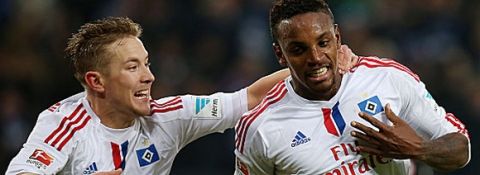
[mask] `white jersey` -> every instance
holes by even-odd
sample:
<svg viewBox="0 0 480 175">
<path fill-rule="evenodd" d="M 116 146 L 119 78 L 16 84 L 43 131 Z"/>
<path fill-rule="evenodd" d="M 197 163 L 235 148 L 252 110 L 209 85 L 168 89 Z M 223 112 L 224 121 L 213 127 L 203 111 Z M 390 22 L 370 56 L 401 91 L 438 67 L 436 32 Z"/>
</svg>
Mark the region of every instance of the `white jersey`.
<svg viewBox="0 0 480 175">
<path fill-rule="evenodd" d="M 176 155 L 185 146 L 198 138 L 214 132 L 222 132 L 226 129 L 233 128 L 235 124 L 248 109 L 246 89 L 233 93 L 218 93 L 208 96 L 195 96 L 189 95 L 159 99 L 151 102 L 152 116 L 139 117 L 135 119 L 133 126 L 123 129 L 112 129 L 103 125 L 91 108 L 83 93 L 68 98 L 54 105 L 40 114 L 37 123 L 27 141 L 16 157 L 11 161 L 6 174 L 15 174 L 23 172 L 31 172 L 41 174 L 73 174 L 77 175 L 88 174 L 101 171 L 111 171 L 122 167 L 124 174 L 169 174 Z"/>
<path fill-rule="evenodd" d="M 272 174 L 343 175 L 362 174 L 366 175 L 385 174 L 406 175 L 413 172 L 409 160 L 400 160 L 385 158 L 358 152 L 355 148 L 355 138 L 349 134 L 355 129 L 349 125 L 354 120 L 371 127 L 372 125 L 359 117 L 358 113 L 362 111 L 371 115 L 382 122 L 391 124 L 386 117 L 384 111 L 384 106 L 389 102 L 393 111 L 406 122 L 420 135 L 426 139 L 435 139 L 453 131 L 468 135 L 466 128 L 458 119 L 438 106 L 417 76 L 404 66 L 391 60 L 383 60 L 363 57 L 354 69 L 343 76 L 341 86 L 336 95 L 328 101 L 314 101 L 305 99 L 295 93 L 291 85 L 291 77 L 276 85 L 269 93 L 259 106 L 245 114 L 236 126 L 236 148 L 235 153 L 237 158 L 235 174 L 253 175 L 262 174 Z"/>
</svg>

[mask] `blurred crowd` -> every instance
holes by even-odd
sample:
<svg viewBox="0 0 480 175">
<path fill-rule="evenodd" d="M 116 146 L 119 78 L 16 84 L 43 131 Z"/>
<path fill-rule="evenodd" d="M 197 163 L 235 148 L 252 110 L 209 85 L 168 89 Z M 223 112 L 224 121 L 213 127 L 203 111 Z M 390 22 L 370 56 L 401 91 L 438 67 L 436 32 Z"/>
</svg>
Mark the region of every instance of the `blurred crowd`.
<svg viewBox="0 0 480 175">
<path fill-rule="evenodd" d="M 38 114 L 60 100 L 83 90 L 73 76 L 69 61 L 63 56 L 67 38 L 85 22 L 109 16 L 128 16 L 143 26 L 144 32 L 142 38 L 152 61 L 152 70 L 156 78 L 152 92 L 154 98 L 179 94 L 207 94 L 219 91 L 234 91 L 251 83 L 258 78 L 280 68 L 272 52 L 268 24 L 268 13 L 272 0 L 105 0 L 101 1 L 87 0 L 0 0 L 0 156 L 0 172 L 4 172 L 11 158 L 18 152 L 34 125 Z M 392 58 L 409 67 L 419 75 L 438 103 L 464 121 L 470 132 L 472 147 L 472 160 L 467 167 L 449 174 L 474 174 L 480 163 L 478 148 L 480 148 L 480 98 L 480 9 L 480 1 L 470 0 L 405 0 L 395 1 L 373 0 L 329 0 L 344 41 L 358 55 Z M 232 174 L 234 167 L 233 143 L 234 135 L 231 129 L 224 134 L 214 134 L 196 141 L 181 152 L 175 161 L 172 174 Z"/>
</svg>

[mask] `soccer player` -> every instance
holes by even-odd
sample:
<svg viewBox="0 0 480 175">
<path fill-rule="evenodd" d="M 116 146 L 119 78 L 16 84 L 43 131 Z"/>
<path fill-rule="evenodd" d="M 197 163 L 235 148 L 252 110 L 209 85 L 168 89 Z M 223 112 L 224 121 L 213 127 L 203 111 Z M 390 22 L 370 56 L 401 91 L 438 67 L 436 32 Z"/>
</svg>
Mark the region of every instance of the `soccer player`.
<svg viewBox="0 0 480 175">
<path fill-rule="evenodd" d="M 275 52 L 280 64 L 289 68 L 292 75 L 276 85 L 259 105 L 244 115 L 236 126 L 236 174 L 308 174 L 345 175 L 359 174 L 406 175 L 412 173 L 411 159 L 421 161 L 439 170 L 449 171 L 460 168 L 468 163 L 470 154 L 468 133 L 465 127 L 453 114 L 445 112 L 442 107 L 438 106 L 417 75 L 404 66 L 394 61 L 361 56 L 359 63 L 346 74 L 342 75 L 337 72 L 337 50 L 340 46 L 341 39 L 338 27 L 326 2 L 322 0 L 282 0 L 275 3 L 270 12 L 270 24 Z"/>
<path fill-rule="evenodd" d="M 68 58 L 72 59 L 75 70 L 75 76 L 85 89 L 85 92 L 74 95 L 53 105 L 41 113 L 33 130 L 23 147 L 10 163 L 6 174 L 118 174 L 122 172 L 126 174 L 169 174 L 172 164 L 177 153 L 189 143 L 210 133 L 220 132 L 233 127 L 243 113 L 257 105 L 270 88 L 289 74 L 288 70 L 282 70 L 260 79 L 248 87 L 232 93 L 218 93 L 203 96 L 185 95 L 152 100 L 150 96 L 152 83 L 154 79 L 149 67 L 148 53 L 139 38 L 142 31 L 140 26 L 127 18 L 117 18 L 111 17 L 83 25 L 70 39 L 66 50 Z M 343 48 L 342 53 L 348 58 L 344 65 L 354 61 L 355 56 L 348 57 L 350 50 Z"/>
</svg>

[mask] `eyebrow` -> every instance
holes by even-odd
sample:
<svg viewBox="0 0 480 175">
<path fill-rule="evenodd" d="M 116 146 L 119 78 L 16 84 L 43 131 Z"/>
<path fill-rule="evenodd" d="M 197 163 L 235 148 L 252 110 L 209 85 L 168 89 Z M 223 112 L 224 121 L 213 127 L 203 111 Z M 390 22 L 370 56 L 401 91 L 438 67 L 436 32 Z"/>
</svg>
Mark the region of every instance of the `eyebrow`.
<svg viewBox="0 0 480 175">
<path fill-rule="evenodd" d="M 304 45 L 303 42 L 295 41 L 297 40 L 293 40 L 287 43 L 287 47 L 293 45 Z M 323 38 L 328 35 L 328 31 L 324 31 L 323 33 L 319 35 L 316 39 L 317 41 Z"/>
<path fill-rule="evenodd" d="M 131 62 L 135 62 L 139 63 L 140 61 L 141 60 L 136 57 L 130 57 L 123 63 L 127 64 L 125 63 Z M 149 62 L 149 56 L 148 55 L 144 58 L 146 61 L 147 62 Z"/>
</svg>

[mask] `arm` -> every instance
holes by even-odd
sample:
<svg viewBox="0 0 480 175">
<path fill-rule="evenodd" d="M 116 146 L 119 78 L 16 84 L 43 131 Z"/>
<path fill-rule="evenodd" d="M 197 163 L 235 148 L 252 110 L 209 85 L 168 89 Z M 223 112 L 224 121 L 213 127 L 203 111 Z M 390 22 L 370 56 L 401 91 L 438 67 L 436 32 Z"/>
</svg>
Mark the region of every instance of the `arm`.
<svg viewBox="0 0 480 175">
<path fill-rule="evenodd" d="M 281 70 L 273 73 L 267 76 L 261 78 L 249 86 L 248 85 L 247 90 L 248 110 L 252 109 L 261 102 L 262 99 L 266 96 L 268 92 L 275 84 L 284 79 L 288 76 L 290 75 L 290 73 L 288 69 L 283 69 Z"/>
<path fill-rule="evenodd" d="M 91 175 L 120 175 L 122 173 L 122 169 L 118 169 L 116 170 L 105 172 L 97 172 Z"/>
<path fill-rule="evenodd" d="M 267 94 L 270 89 L 277 83 L 285 78 L 290 75 L 289 69 L 283 69 L 267 76 L 261 78 L 252 84 L 247 88 L 248 97 L 248 110 L 252 109 L 261 102 L 261 101 Z M 338 57 L 339 71 L 342 74 L 346 72 L 355 65 L 358 61 L 358 56 L 355 55 L 348 46 L 342 45 L 338 53 Z"/>
<path fill-rule="evenodd" d="M 353 131 L 355 132 L 350 133 L 361 141 L 358 147 L 360 151 L 382 156 L 401 159 L 409 158 L 419 160 L 441 171 L 451 171 L 462 167 L 468 162 L 469 156 L 468 138 L 460 133 L 450 133 L 433 140 L 426 140 L 421 137 L 405 122 L 393 113 L 388 104 L 385 107 L 385 112 L 387 117 L 393 124 L 393 126 L 389 126 L 369 115 L 364 113 L 358 115 L 379 129 L 379 132 L 358 122 L 352 122 L 351 125 L 364 133 Z"/>
</svg>

